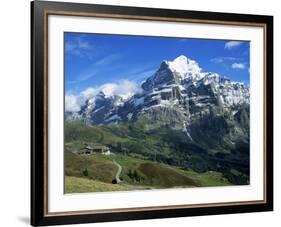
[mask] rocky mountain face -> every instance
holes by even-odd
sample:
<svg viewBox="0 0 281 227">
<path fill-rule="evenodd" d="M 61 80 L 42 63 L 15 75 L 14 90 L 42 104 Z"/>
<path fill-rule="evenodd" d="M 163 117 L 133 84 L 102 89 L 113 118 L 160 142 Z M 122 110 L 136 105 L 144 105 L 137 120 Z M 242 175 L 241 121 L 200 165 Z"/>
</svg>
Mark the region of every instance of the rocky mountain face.
<svg viewBox="0 0 281 227">
<path fill-rule="evenodd" d="M 234 82 L 215 73 L 205 72 L 200 68 L 197 62 L 182 55 L 171 61 L 163 61 L 157 71 L 151 76 L 144 81 L 141 85 L 143 91 L 125 100 L 121 97 L 116 95 L 110 96 L 106 96 L 102 91 L 93 98 L 87 100 L 85 104 L 79 112 L 66 112 L 65 116 L 67 121 L 79 120 L 87 124 L 100 125 L 114 123 L 134 121 L 142 116 L 147 118 L 162 125 L 169 125 L 175 128 L 181 128 L 184 130 L 194 123 L 212 115 L 217 116 L 227 116 L 232 119 L 238 118 L 239 111 L 249 104 L 249 88 L 242 83 Z"/>
<path fill-rule="evenodd" d="M 180 56 L 172 61 L 163 61 L 158 70 L 141 84 L 142 92 L 125 99 L 117 95 L 107 95 L 102 91 L 92 98 L 87 100 L 85 104 L 79 112 L 65 112 L 66 121 L 80 121 L 89 125 L 99 125 L 116 124 L 124 122 L 134 122 L 141 118 L 145 118 L 149 122 L 147 126 L 149 129 L 164 127 L 169 127 L 175 130 L 181 130 L 184 135 L 185 133 L 188 141 L 198 143 L 203 148 L 216 150 L 220 149 L 230 150 L 237 141 L 248 143 L 249 131 L 249 88 L 242 83 L 238 82 L 234 82 L 215 73 L 205 72 L 199 67 L 198 63 L 184 56 Z"/>
</svg>

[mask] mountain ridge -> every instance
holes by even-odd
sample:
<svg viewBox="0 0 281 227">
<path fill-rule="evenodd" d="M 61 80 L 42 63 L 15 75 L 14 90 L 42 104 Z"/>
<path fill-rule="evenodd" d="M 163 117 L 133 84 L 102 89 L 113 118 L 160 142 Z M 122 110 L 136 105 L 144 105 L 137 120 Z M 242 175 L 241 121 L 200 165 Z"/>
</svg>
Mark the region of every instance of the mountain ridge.
<svg viewBox="0 0 281 227">
<path fill-rule="evenodd" d="M 214 108 L 220 112 L 233 111 L 232 114 L 235 115 L 235 108 L 245 104 L 249 104 L 249 87 L 240 82 L 235 82 L 223 77 L 216 73 L 204 72 L 199 66 L 197 62 L 182 55 L 171 61 L 163 60 L 156 72 L 146 79 L 141 85 L 142 91 L 138 93 L 130 95 L 126 98 L 116 95 L 106 95 L 104 91 L 100 91 L 97 95 L 92 98 L 88 99 L 78 112 L 66 112 L 65 117 L 66 121 L 75 121 L 79 120 L 87 124 L 99 125 L 106 124 L 132 121 L 143 115 L 155 115 L 155 111 L 159 110 L 157 115 L 163 115 L 163 111 L 170 112 L 170 117 L 179 117 L 178 125 L 190 124 L 194 119 L 198 119 L 198 115 L 210 114 L 210 108 Z"/>
</svg>

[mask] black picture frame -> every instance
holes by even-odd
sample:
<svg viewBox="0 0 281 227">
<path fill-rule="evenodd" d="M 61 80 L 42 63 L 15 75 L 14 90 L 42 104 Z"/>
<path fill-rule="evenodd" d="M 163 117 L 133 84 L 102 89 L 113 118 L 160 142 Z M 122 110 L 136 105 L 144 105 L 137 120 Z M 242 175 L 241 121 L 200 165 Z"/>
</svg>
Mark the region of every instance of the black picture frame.
<svg viewBox="0 0 281 227">
<path fill-rule="evenodd" d="M 163 218 L 220 214 L 239 213 L 246 212 L 273 211 L 273 17 L 269 16 L 194 11 L 131 7 L 57 2 L 35 1 L 31 3 L 31 225 L 36 226 L 98 222 L 118 221 L 144 219 Z M 205 204 L 204 206 L 184 207 L 167 207 L 164 209 L 136 209 L 128 211 L 124 210 L 109 212 L 82 212 L 48 213 L 46 190 L 48 184 L 46 171 L 47 171 L 48 160 L 45 152 L 48 148 L 47 142 L 48 126 L 48 78 L 46 77 L 47 71 L 47 42 L 46 38 L 47 26 L 46 18 L 50 15 L 57 15 L 62 15 L 91 16 L 91 14 L 99 14 L 105 17 L 114 15 L 121 19 L 128 18 L 151 20 L 163 20 L 168 21 L 176 19 L 178 21 L 185 21 L 187 18 L 195 23 L 203 22 L 217 24 L 237 24 L 241 23 L 251 26 L 254 24 L 260 24 L 264 26 L 265 30 L 265 39 L 266 41 L 264 50 L 265 58 L 265 91 L 264 95 L 265 123 L 264 127 L 265 141 L 265 167 L 264 171 L 266 179 L 264 187 L 266 191 L 264 201 L 260 203 L 251 202 L 243 204 L 223 204 L 215 206 L 209 206 Z"/>
</svg>

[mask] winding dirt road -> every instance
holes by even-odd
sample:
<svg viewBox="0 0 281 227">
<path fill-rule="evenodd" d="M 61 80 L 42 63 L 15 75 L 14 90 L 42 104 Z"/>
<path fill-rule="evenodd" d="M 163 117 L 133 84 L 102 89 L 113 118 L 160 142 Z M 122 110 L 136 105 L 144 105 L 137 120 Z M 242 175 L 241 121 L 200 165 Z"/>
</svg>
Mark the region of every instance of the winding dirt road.
<svg viewBox="0 0 281 227">
<path fill-rule="evenodd" d="M 113 159 L 114 166 L 115 164 L 118 168 L 115 179 L 116 179 L 117 184 L 121 182 L 120 175 L 122 171 L 122 166 L 114 160 Z"/>
</svg>

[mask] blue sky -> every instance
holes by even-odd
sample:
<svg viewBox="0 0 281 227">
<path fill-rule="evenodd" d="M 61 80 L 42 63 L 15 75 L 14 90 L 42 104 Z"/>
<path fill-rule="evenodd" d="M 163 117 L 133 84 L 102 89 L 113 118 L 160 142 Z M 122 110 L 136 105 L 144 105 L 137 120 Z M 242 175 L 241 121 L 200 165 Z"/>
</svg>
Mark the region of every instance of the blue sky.
<svg viewBox="0 0 281 227">
<path fill-rule="evenodd" d="M 80 33 L 65 33 L 65 87 L 66 93 L 76 94 L 81 92 L 90 87 L 97 87 L 107 83 L 118 83 L 123 80 L 139 83 L 155 72 L 163 60 L 172 60 L 180 55 L 184 55 L 198 62 L 203 71 L 210 72 L 216 72 L 235 81 L 240 81 L 249 84 L 249 55 L 250 47 L 249 42 L 245 42 L 226 40 L 218 40 L 175 38 L 149 37 L 137 36 L 115 35 L 90 34 Z"/>
</svg>

